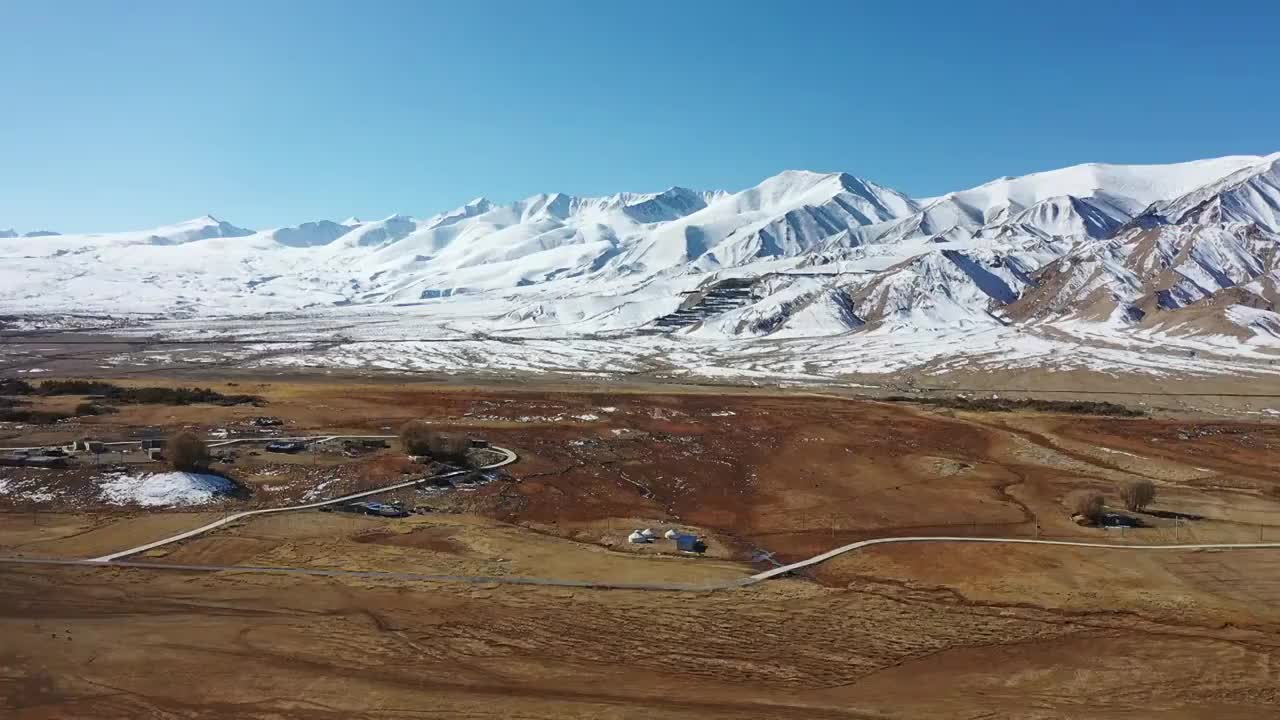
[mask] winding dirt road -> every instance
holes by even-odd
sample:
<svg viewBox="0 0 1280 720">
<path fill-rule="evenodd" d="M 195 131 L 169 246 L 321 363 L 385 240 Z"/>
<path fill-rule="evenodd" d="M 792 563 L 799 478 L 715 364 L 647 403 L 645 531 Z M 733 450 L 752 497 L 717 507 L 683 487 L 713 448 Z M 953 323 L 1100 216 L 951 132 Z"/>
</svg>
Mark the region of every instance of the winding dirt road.
<svg viewBox="0 0 1280 720">
<path fill-rule="evenodd" d="M 94 559 L 0 558 L 0 563 L 9 564 L 105 567 L 125 567 L 135 569 L 198 572 L 221 572 L 267 574 L 280 574 L 435 582 L 459 582 L 477 584 L 532 585 L 573 588 L 705 593 L 749 586 L 824 562 L 839 555 L 877 545 L 899 543 L 991 543 L 1063 546 L 1115 550 L 1142 551 L 1280 549 L 1280 543 L 1136 545 L 1006 538 L 922 537 L 880 538 L 861 541 L 840 547 L 811 558 L 734 580 L 702 585 L 661 583 L 634 583 L 507 576 L 437 575 L 429 574 L 311 568 L 172 564 L 112 560 L 142 550 L 137 548 Z M 222 524 L 220 522 L 196 529 L 202 532 Z M 175 542 L 183 536 L 175 536 L 159 543 Z"/>
<path fill-rule="evenodd" d="M 473 471 L 471 468 L 425 477 L 346 495 L 314 502 L 275 508 L 267 508 L 236 513 L 199 527 L 139 546 L 91 559 L 90 562 L 102 563 L 109 562 L 194 537 L 241 519 L 252 516 L 312 509 L 334 504 L 351 501 L 400 489 L 415 486 L 425 482 L 462 475 Z M 490 449 L 504 454 L 502 460 L 482 466 L 476 469 L 484 470 L 495 469 L 515 462 L 518 456 L 511 450 L 490 445 Z M 314 440 L 340 439 L 348 436 L 325 436 Z M 221 444 L 228 444 L 246 439 L 228 441 Z"/>
<path fill-rule="evenodd" d="M 460 582 L 478 584 L 536 585 L 558 587 L 678 592 L 710 592 L 745 587 L 816 565 L 841 555 L 878 545 L 901 543 L 990 543 L 1077 547 L 1110 550 L 1142 551 L 1280 549 L 1280 542 L 1269 543 L 1144 545 L 1016 538 L 984 538 L 952 536 L 887 537 L 864 540 L 841 546 L 807 559 L 774 568 L 738 579 L 703 585 L 664 583 L 636 583 L 507 576 L 443 575 L 374 571 L 287 567 L 229 566 L 140 562 L 121 559 L 203 534 L 246 517 L 311 509 L 354 500 L 417 485 L 427 481 L 461 475 L 472 470 L 460 470 L 416 479 L 325 500 L 289 506 L 240 512 L 196 528 L 148 543 L 94 558 L 82 559 L 0 557 L 0 563 L 22 565 L 105 566 L 152 570 L 281 574 L 438 582 Z M 495 469 L 516 462 L 518 455 L 509 449 L 490 446 L 505 457 L 478 469 Z M 219 441 L 219 445 L 270 440 L 279 438 L 239 438 Z M 289 439 L 309 441 L 340 439 L 349 436 L 316 436 Z M 385 436 L 358 436 L 373 438 Z"/>
</svg>

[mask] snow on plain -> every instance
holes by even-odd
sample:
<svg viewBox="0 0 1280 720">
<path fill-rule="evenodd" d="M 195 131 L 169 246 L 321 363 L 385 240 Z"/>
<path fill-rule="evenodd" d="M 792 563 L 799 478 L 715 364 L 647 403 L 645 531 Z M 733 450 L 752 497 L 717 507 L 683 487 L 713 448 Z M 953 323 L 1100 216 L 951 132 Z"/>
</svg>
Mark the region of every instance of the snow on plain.
<svg viewBox="0 0 1280 720">
<path fill-rule="evenodd" d="M 842 335 L 777 338 L 738 338 L 667 335 L 632 335 L 607 338 L 559 337 L 455 337 L 418 341 L 384 336 L 389 326 L 373 315 L 367 333 L 349 318 L 325 322 L 312 318 L 273 321 L 273 331 L 283 337 L 349 335 L 347 342 L 291 342 L 279 345 L 209 346 L 164 350 L 175 361 L 184 361 L 184 351 L 206 362 L 234 360 L 239 366 L 264 368 L 305 367 L 357 370 L 373 368 L 400 372 L 521 374 L 550 372 L 603 378 L 644 375 L 755 380 L 782 379 L 829 383 L 849 375 L 886 374 L 913 368 L 939 373 L 953 370 L 1046 367 L 1114 372 L 1135 371 L 1159 375 L 1243 373 L 1280 373 L 1273 354 L 1229 336 L 1182 336 L 1155 330 L 1129 329 L 1081 321 L 1007 327 L 998 324 L 924 328 L 909 333 L 890 327 Z M 226 339 L 236 338 L 238 326 L 256 338 L 262 330 L 252 322 L 223 320 L 215 324 L 201 323 L 201 330 Z M 145 352 L 114 355 L 114 363 L 145 365 L 155 362 Z"/>
</svg>

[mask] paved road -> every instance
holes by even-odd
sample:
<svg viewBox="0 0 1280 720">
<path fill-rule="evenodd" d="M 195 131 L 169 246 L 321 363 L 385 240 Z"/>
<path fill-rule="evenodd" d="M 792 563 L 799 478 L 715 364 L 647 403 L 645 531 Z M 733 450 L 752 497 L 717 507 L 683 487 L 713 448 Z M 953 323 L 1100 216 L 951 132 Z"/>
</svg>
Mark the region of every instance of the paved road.
<svg viewBox="0 0 1280 720">
<path fill-rule="evenodd" d="M 327 505 L 351 501 L 399 489 L 415 486 L 427 481 L 458 476 L 472 471 L 460 470 L 452 472 L 420 478 L 334 498 L 314 502 L 282 507 L 253 510 L 236 513 L 199 527 L 142 545 L 95 558 L 91 562 L 108 562 L 197 536 L 243 518 L 260 515 L 318 508 Z M 502 460 L 478 468 L 485 470 L 498 468 L 513 463 L 518 457 L 512 450 L 491 445 L 492 449 L 505 455 Z"/>
<path fill-rule="evenodd" d="M 121 561 L 109 562 L 101 558 L 88 560 L 74 559 L 0 558 L 0 564 L 108 567 L 123 567 L 136 569 L 196 572 L 233 572 L 439 582 L 459 582 L 477 584 L 539 585 L 556 587 L 702 593 L 751 586 L 796 570 L 816 565 L 839 555 L 876 545 L 898 543 L 963 543 L 968 542 L 1059 546 L 1138 551 L 1280 549 L 1280 543 L 1138 545 L 1006 538 L 938 537 L 905 537 L 872 539 L 849 544 L 808 559 L 738 579 L 702 585 L 666 583 L 639 583 L 518 577 L 446 575 L 312 568 L 192 565 Z"/>
</svg>

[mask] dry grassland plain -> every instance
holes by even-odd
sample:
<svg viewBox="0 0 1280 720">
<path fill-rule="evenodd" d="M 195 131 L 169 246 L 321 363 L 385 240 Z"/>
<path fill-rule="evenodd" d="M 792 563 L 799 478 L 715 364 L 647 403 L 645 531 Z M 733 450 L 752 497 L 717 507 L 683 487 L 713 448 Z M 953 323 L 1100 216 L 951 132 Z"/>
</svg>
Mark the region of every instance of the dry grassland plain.
<svg viewBox="0 0 1280 720">
<path fill-rule="evenodd" d="M 1162 551 L 937 543 L 880 546 L 848 554 L 790 577 L 729 591 L 672 593 L 373 579 L 0 564 L 0 716 L 7 718 L 547 718 L 1273 718 L 1280 703 L 1280 550 Z M 287 434 L 385 434 L 412 418 L 484 438 L 520 454 L 503 479 L 465 489 L 398 494 L 435 511 L 398 520 L 309 511 L 251 518 L 138 558 L 163 563 L 380 570 L 399 572 L 694 584 L 730 580 L 863 538 L 920 535 L 1044 538 L 1129 543 L 1280 541 L 1280 427 L 1243 414 L 1227 419 L 1173 405 L 1140 419 L 1034 412 L 969 412 L 805 390 L 543 384 L 488 386 L 414 380 L 239 376 L 199 381 L 217 390 L 262 395 L 266 407 L 123 405 L 121 412 L 61 425 L 3 429 L 0 446 L 35 444 L 87 435 L 110 440 L 185 426 L 208 433 L 265 413 L 285 419 Z M 183 511 L 107 506 L 93 496 L 95 468 L 53 472 L 40 481 L 55 498 L 38 505 L 0 494 L 0 555 L 84 558 L 164 537 L 235 510 L 279 505 L 392 482 L 410 468 L 394 445 L 361 458 L 241 456 L 233 472 L 252 491 L 247 498 Z M 1078 526 L 1069 516 L 1073 497 L 1096 490 L 1118 509 L 1118 486 L 1143 478 L 1158 488 L 1144 528 L 1122 531 Z M 624 539 L 636 527 L 689 528 L 707 537 L 706 557 L 687 557 L 667 545 L 631 546 Z M 35 471 L 0 468 L 10 487 L 25 487 Z M 190 378 L 145 378 L 121 383 L 190 385 Z"/>
</svg>

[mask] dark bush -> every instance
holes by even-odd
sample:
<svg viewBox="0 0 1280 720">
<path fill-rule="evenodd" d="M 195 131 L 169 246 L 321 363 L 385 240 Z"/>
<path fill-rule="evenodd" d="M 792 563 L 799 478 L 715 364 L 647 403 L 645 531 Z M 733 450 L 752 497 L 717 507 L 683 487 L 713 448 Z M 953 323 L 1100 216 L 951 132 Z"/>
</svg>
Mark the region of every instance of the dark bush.
<svg viewBox="0 0 1280 720">
<path fill-rule="evenodd" d="M 58 395 L 101 395 L 106 396 L 109 392 L 123 389 L 106 382 L 83 380 L 47 380 L 42 382 L 36 392 L 41 395 L 51 396 Z"/>
<path fill-rule="evenodd" d="M 1028 399 L 982 398 L 975 399 L 962 397 L 939 398 L 927 397 L 890 396 L 883 399 L 890 402 L 911 402 L 927 405 L 962 410 L 985 412 L 1011 412 L 1019 410 L 1030 410 L 1071 414 L 1097 415 L 1127 417 L 1142 417 L 1145 412 L 1114 403 L 1094 401 L 1059 401 Z"/>
<path fill-rule="evenodd" d="M 422 421 L 416 420 L 405 423 L 400 430 L 399 437 L 404 452 L 409 455 L 424 456 L 432 454 L 432 447 L 435 440 L 436 433 L 429 425 Z"/>
<path fill-rule="evenodd" d="M 119 412 L 116 408 L 91 402 L 84 402 L 77 405 L 74 412 L 74 416 L 92 416 L 117 413 Z"/>
<path fill-rule="evenodd" d="M 175 434 L 168 439 L 165 450 L 165 456 L 171 463 L 175 470 L 186 472 L 197 472 L 207 469 L 210 461 L 210 455 L 206 443 L 194 433 L 184 431 Z"/>
<path fill-rule="evenodd" d="M 31 409 L 23 407 L 0 408 L 0 421 L 36 424 L 52 424 L 60 420 L 68 419 L 70 416 L 64 413 Z"/>
<path fill-rule="evenodd" d="M 454 434 L 435 433 L 430 444 L 430 454 L 435 459 L 445 461 L 459 462 L 466 461 L 470 443 L 465 436 Z"/>
<path fill-rule="evenodd" d="M 48 380 L 42 382 L 36 392 L 41 395 L 75 395 L 96 396 L 112 402 L 128 404 L 152 404 L 185 405 L 201 403 L 227 405 L 262 403 L 262 397 L 240 394 L 226 395 L 208 388 L 180 388 L 150 387 L 128 388 L 101 381 L 83 380 Z"/>
<path fill-rule="evenodd" d="M 0 378 L 0 395 L 28 395 L 33 394 L 34 390 L 33 386 L 29 383 L 20 379 L 16 379 Z"/>
<path fill-rule="evenodd" d="M 407 455 L 426 456 L 438 461 L 459 462 L 466 461 L 470 445 L 469 439 L 462 435 L 439 432 L 423 421 L 410 421 L 402 427 L 399 436 L 403 448 Z"/>
</svg>

